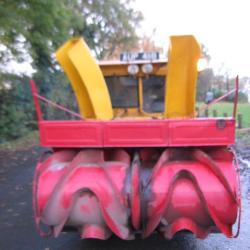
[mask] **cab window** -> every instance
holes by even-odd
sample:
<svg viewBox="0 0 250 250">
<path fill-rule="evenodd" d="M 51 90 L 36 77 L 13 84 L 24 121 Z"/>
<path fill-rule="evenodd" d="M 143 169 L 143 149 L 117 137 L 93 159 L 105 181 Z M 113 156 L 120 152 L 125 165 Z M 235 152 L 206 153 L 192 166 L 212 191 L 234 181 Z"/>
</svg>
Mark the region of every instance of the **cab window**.
<svg viewBox="0 0 250 250">
<path fill-rule="evenodd" d="M 160 112 L 164 112 L 164 105 L 165 85 L 165 77 L 163 76 L 149 76 L 143 78 L 143 109 L 144 111 L 149 113 Z"/>
<path fill-rule="evenodd" d="M 113 108 L 130 108 L 137 107 L 139 106 L 138 95 L 138 79 L 132 76 L 107 76 L 109 77 L 105 77 L 106 82 L 110 95 Z"/>
</svg>

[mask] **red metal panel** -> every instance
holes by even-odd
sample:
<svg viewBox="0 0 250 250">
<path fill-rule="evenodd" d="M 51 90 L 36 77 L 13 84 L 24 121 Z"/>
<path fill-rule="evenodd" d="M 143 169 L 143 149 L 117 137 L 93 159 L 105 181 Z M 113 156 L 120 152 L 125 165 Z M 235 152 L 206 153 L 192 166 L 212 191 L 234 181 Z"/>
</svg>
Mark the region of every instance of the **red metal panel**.
<svg viewBox="0 0 250 250">
<path fill-rule="evenodd" d="M 228 145 L 234 144 L 234 139 L 235 123 L 234 119 L 201 119 L 179 120 L 125 120 L 104 122 L 104 121 L 39 121 L 41 142 L 42 146 L 55 147 L 81 148 L 92 147 L 160 147 L 175 146 L 205 146 Z"/>
<path fill-rule="evenodd" d="M 99 149 L 85 149 L 74 155 L 69 151 L 65 150 L 59 151 L 53 154 L 46 160 L 37 165 L 35 182 L 33 188 L 34 196 L 34 208 L 37 227 L 41 231 L 40 225 L 42 221 L 49 224 L 50 229 L 46 234 L 57 237 L 65 225 L 75 226 L 81 232 L 81 238 L 93 238 L 106 239 L 110 237 L 111 232 L 123 239 L 131 239 L 131 229 L 129 225 L 129 219 L 130 215 L 126 199 L 127 193 L 123 192 L 125 180 L 129 169 L 129 165 L 130 157 L 125 151 L 117 149 L 105 162 L 104 152 Z M 112 158 L 115 154 L 115 159 Z"/>
<path fill-rule="evenodd" d="M 157 170 L 152 173 L 150 181 L 146 184 L 150 188 L 151 196 L 140 194 L 142 202 L 146 198 L 148 207 L 145 218 L 144 216 L 145 225 L 142 236 L 147 237 L 156 229 L 167 239 L 171 239 L 175 233 L 184 229 L 192 232 L 199 238 L 205 238 L 209 233 L 219 231 L 228 237 L 232 237 L 232 226 L 236 220 L 239 207 L 237 190 L 239 183 L 237 183 L 236 172 L 233 165 L 233 154 L 221 148 L 215 155 L 224 155 L 224 160 L 211 157 L 215 154 L 209 154 L 200 150 L 190 150 L 186 151 L 182 149 L 171 149 L 169 161 L 162 161 L 160 157 L 154 168 L 158 165 Z M 171 160 L 171 157 L 175 158 L 178 154 L 179 161 Z M 191 160 L 185 160 L 185 154 L 188 154 Z M 180 159 L 180 155 L 184 155 L 184 160 Z M 147 190 L 146 186 L 143 190 Z"/>
<path fill-rule="evenodd" d="M 147 237 L 155 231 L 160 232 L 165 238 L 170 239 L 179 231 L 188 230 L 199 238 L 205 238 L 209 233 L 220 232 L 229 237 L 233 237 L 232 229 L 237 217 L 237 213 L 241 207 L 240 202 L 239 184 L 236 171 L 233 164 L 234 154 L 224 147 L 216 147 L 203 150 L 195 149 L 174 148 L 163 151 L 159 149 L 140 149 L 134 153 L 121 149 L 98 149 L 58 150 L 47 158 L 41 157 L 36 169 L 33 187 L 33 200 L 36 225 L 41 235 L 57 237 L 67 225 L 79 230 L 82 238 L 89 238 L 108 239 L 113 233 L 123 239 L 129 240 L 134 238 L 136 232 L 141 231 L 143 238 Z"/>
<path fill-rule="evenodd" d="M 169 146 L 201 146 L 226 145 L 230 145 L 234 144 L 235 123 L 234 119 L 228 118 L 230 119 L 203 119 L 181 120 L 173 120 L 169 122 Z"/>
<path fill-rule="evenodd" d="M 102 127 L 100 122 L 84 121 L 42 121 L 39 123 L 41 144 L 42 146 L 55 147 L 103 147 L 102 138 Z"/>
<path fill-rule="evenodd" d="M 144 147 L 151 146 L 155 147 L 160 146 L 168 146 L 168 121 L 154 120 L 147 120 L 139 121 L 133 120 L 135 121 L 116 121 L 106 122 L 104 126 L 103 134 L 104 138 L 104 147 Z"/>
</svg>

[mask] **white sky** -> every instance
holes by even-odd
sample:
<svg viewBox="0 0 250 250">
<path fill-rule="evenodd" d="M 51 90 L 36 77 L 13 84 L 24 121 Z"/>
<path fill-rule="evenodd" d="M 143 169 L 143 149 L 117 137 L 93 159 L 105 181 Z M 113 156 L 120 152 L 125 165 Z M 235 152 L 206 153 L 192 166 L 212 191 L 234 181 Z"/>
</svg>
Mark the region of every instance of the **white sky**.
<svg viewBox="0 0 250 250">
<path fill-rule="evenodd" d="M 157 30 L 153 39 L 156 44 L 165 48 L 168 47 L 168 37 L 171 35 L 191 34 L 195 35 L 199 42 L 203 43 L 207 47 L 212 59 L 210 65 L 217 71 L 224 62 L 224 69 L 227 69 L 231 75 L 240 74 L 240 76 L 250 76 L 250 0 L 135 0 L 134 6 L 143 13 L 144 17 L 140 32 L 150 35 L 152 35 L 153 28 Z"/>
</svg>

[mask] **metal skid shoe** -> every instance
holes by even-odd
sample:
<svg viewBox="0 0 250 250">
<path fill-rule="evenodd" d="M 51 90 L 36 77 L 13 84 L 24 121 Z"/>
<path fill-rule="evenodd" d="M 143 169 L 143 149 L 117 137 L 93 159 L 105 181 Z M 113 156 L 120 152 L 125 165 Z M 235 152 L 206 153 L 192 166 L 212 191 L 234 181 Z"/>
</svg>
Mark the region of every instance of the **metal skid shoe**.
<svg viewBox="0 0 250 250">
<path fill-rule="evenodd" d="M 38 163 L 36 170 L 34 184 L 34 205 L 36 222 L 39 229 L 41 223 L 50 227 L 48 234 L 56 237 L 68 226 L 78 229 L 82 238 L 89 238 L 108 239 L 112 233 L 125 240 L 133 239 L 136 231 L 141 230 L 143 237 L 147 237 L 156 230 L 162 234 L 165 238 L 170 239 L 180 230 L 189 230 L 199 238 L 205 238 L 209 233 L 220 232 L 232 238 L 232 226 L 236 220 L 239 206 L 238 189 L 238 184 L 233 163 L 233 154 L 224 148 L 203 150 L 197 149 L 168 149 L 164 150 L 148 149 L 142 149 L 135 153 L 130 154 L 122 149 L 105 150 L 87 149 L 78 151 L 72 150 L 63 150 L 55 152 L 45 160 Z"/>
</svg>

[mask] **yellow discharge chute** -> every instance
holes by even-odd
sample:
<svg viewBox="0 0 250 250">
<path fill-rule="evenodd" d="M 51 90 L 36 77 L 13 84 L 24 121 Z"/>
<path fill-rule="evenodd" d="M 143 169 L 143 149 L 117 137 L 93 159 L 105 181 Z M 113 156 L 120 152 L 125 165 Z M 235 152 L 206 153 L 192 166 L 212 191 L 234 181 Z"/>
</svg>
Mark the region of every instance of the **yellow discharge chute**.
<svg viewBox="0 0 250 250">
<path fill-rule="evenodd" d="M 197 66 L 198 59 L 200 58 L 201 52 L 200 47 L 195 38 L 190 35 L 185 36 L 171 36 L 170 40 L 169 57 L 167 69 L 167 75 L 165 97 L 165 112 L 164 116 L 167 118 L 181 118 L 194 117 L 195 115 L 196 87 L 197 75 L 198 75 Z"/>
<path fill-rule="evenodd" d="M 76 96 L 78 102 L 81 115 L 86 118 L 91 118 L 95 119 L 108 120 L 113 118 L 113 113 L 112 106 L 109 94 L 104 78 L 100 69 L 94 58 L 93 58 L 89 49 L 83 39 L 72 39 L 67 42 L 60 48 L 56 51 L 56 57 L 59 62 L 66 73 L 70 81 Z"/>
</svg>

